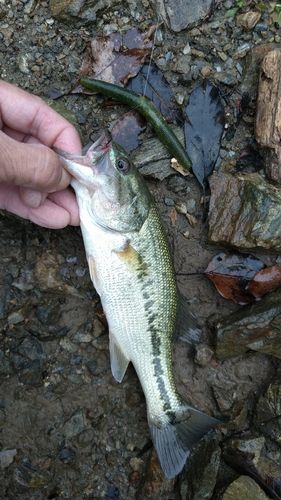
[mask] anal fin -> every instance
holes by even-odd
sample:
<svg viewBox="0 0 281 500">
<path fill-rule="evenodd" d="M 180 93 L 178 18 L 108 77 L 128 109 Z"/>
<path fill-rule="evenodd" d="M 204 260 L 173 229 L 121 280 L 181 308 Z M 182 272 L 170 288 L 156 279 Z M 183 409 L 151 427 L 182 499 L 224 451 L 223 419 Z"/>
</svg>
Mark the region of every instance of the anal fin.
<svg viewBox="0 0 281 500">
<path fill-rule="evenodd" d="M 109 342 L 110 358 L 112 374 L 116 381 L 121 382 L 123 378 L 127 368 L 130 361 L 123 353 L 120 347 L 113 336 L 110 332 L 109 337 Z"/>
</svg>

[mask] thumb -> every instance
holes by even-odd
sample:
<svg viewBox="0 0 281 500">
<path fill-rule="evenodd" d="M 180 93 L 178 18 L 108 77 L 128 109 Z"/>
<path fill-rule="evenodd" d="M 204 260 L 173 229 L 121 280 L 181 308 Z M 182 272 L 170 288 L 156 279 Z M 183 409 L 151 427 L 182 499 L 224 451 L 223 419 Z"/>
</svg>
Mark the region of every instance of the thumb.
<svg viewBox="0 0 281 500">
<path fill-rule="evenodd" d="M 0 182 L 11 182 L 16 185 L 47 193 L 57 191 L 64 189 L 69 185 L 71 178 L 70 174 L 64 169 L 56 153 L 42 144 L 30 144 L 18 142 L 0 131 Z"/>
</svg>

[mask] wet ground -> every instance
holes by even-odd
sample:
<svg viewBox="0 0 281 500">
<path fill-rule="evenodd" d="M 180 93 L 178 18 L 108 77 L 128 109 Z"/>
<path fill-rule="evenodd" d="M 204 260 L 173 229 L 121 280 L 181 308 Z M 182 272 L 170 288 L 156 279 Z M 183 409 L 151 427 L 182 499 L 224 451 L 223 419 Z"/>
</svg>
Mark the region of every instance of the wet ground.
<svg viewBox="0 0 281 500">
<path fill-rule="evenodd" d="M 185 498 L 175 483 L 166 494 L 145 494 L 141 484 L 150 456 L 150 436 L 146 418 L 146 407 L 142 389 L 131 364 L 122 383 L 118 384 L 111 375 L 106 324 L 97 295 L 90 280 L 79 228 L 68 227 L 58 231 L 45 229 L 1 211 L 0 282 L 0 498 L 4 500 L 86 499 Z M 202 222 L 201 190 L 193 176 L 182 180 L 180 189 L 176 186 L 179 175 L 172 175 L 163 181 L 148 179 L 148 184 L 156 200 L 171 247 L 180 290 L 197 316 L 204 330 L 205 344 L 210 346 L 209 356 L 201 357 L 182 342 L 174 343 L 174 372 L 179 392 L 197 408 L 215 416 L 226 413 L 238 402 L 249 410 L 276 372 L 279 361 L 267 355 L 250 352 L 222 363 L 212 357 L 213 341 L 208 323 L 212 315 L 225 316 L 238 308 L 220 296 L 203 274 L 187 275 L 202 272 L 214 255 L 223 249 L 207 244 L 208 224 Z M 81 52 L 91 38 L 106 33 L 110 24 L 124 25 L 126 16 L 128 25 L 138 25 L 136 11 L 143 29 L 157 20 L 151 8 L 145 17 L 145 2 L 112 8 L 91 26 L 68 26 L 53 19 L 47 2 L 13 2 L 0 2 L 3 12 L 0 19 L 1 51 L 1 77 L 39 95 L 43 95 L 53 85 L 63 91 L 70 87 L 73 72 L 80 67 Z M 202 79 L 202 64 L 197 63 L 201 55 L 193 53 L 193 77 L 186 88 L 182 82 L 182 73 L 175 70 L 178 63 L 184 64 L 182 50 L 189 36 L 206 51 L 208 44 L 223 54 L 218 58 L 204 60 L 216 82 L 217 65 L 224 62 L 225 35 L 230 36 L 228 43 L 235 45 L 235 22 L 222 26 L 226 9 L 218 9 L 212 19 L 213 25 L 199 23 L 203 30 L 190 36 L 190 31 L 175 34 L 163 26 L 161 30 L 162 42 L 155 49 L 155 60 L 163 59 L 167 77 L 177 93 L 186 99 L 193 86 Z M 122 112 L 115 109 L 100 111 L 95 98 L 71 96 L 61 102 L 75 113 L 82 129 L 85 144 L 93 127 L 101 127 Z M 232 158 L 243 148 L 253 133 L 254 100 L 247 117 L 230 143 L 224 139 L 221 160 Z M 235 57 L 232 66 L 221 70 L 233 75 L 234 83 L 232 87 L 223 86 L 231 98 L 227 109 L 229 125 L 235 122 L 235 101 L 241 94 L 242 82 Z M 173 224 L 168 199 L 185 201 L 194 200 L 194 215 L 199 221 L 196 227 L 190 227 L 184 214 L 179 214 Z M 216 429 L 214 436 L 218 443 L 229 433 L 250 426 L 247 419 L 237 427 Z M 256 31 L 243 35 L 253 47 L 268 41 Z M 255 254 L 269 264 L 275 261 L 277 255 Z M 35 48 L 29 52 L 24 45 L 30 37 Z M 227 470 L 227 479 L 236 477 L 236 472 Z M 177 42 L 179 49 L 164 59 Z M 223 484 L 225 470 L 222 463 L 220 480 Z M 12 26 L 17 26 L 17 33 L 11 33 Z M 28 5 L 34 6 L 29 14 Z M 250 90 L 257 91 L 255 84 Z"/>
</svg>

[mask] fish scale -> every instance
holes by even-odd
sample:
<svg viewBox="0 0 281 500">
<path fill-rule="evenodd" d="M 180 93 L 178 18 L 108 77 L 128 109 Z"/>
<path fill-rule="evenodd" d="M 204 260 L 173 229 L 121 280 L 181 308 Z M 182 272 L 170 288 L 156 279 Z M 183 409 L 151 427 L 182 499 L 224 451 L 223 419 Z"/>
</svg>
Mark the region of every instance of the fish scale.
<svg viewBox="0 0 281 500">
<path fill-rule="evenodd" d="M 196 319 L 180 297 L 167 241 L 155 203 L 141 175 L 122 148 L 109 140 L 107 136 L 103 136 L 93 144 L 84 157 L 58 152 L 66 168 L 74 177 L 72 184 L 75 190 L 79 207 L 81 227 L 91 278 L 100 298 L 109 326 L 111 369 L 116 380 L 121 382 L 130 361 L 134 366 L 146 397 L 148 422 L 155 448 L 164 473 L 168 477 L 173 477 L 181 471 L 192 446 L 207 432 L 220 421 L 197 410 L 181 398 L 176 389 L 172 369 L 172 341 L 179 327 L 181 336 L 191 341 L 198 337 L 200 329 Z"/>
</svg>

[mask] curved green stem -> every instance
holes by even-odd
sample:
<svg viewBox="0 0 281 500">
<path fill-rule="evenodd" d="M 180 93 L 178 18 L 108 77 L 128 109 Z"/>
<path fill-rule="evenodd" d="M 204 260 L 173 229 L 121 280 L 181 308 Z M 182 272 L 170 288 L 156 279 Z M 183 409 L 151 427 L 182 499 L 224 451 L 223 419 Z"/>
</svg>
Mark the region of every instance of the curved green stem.
<svg viewBox="0 0 281 500">
<path fill-rule="evenodd" d="M 107 82 L 90 78 L 81 78 L 80 81 L 81 85 L 91 90 L 104 94 L 136 109 L 144 116 L 151 125 L 161 140 L 176 159 L 180 163 L 182 167 L 188 170 L 192 167 L 192 163 L 185 149 L 169 126 L 160 114 L 150 102 L 146 98 L 135 92 Z"/>
</svg>

